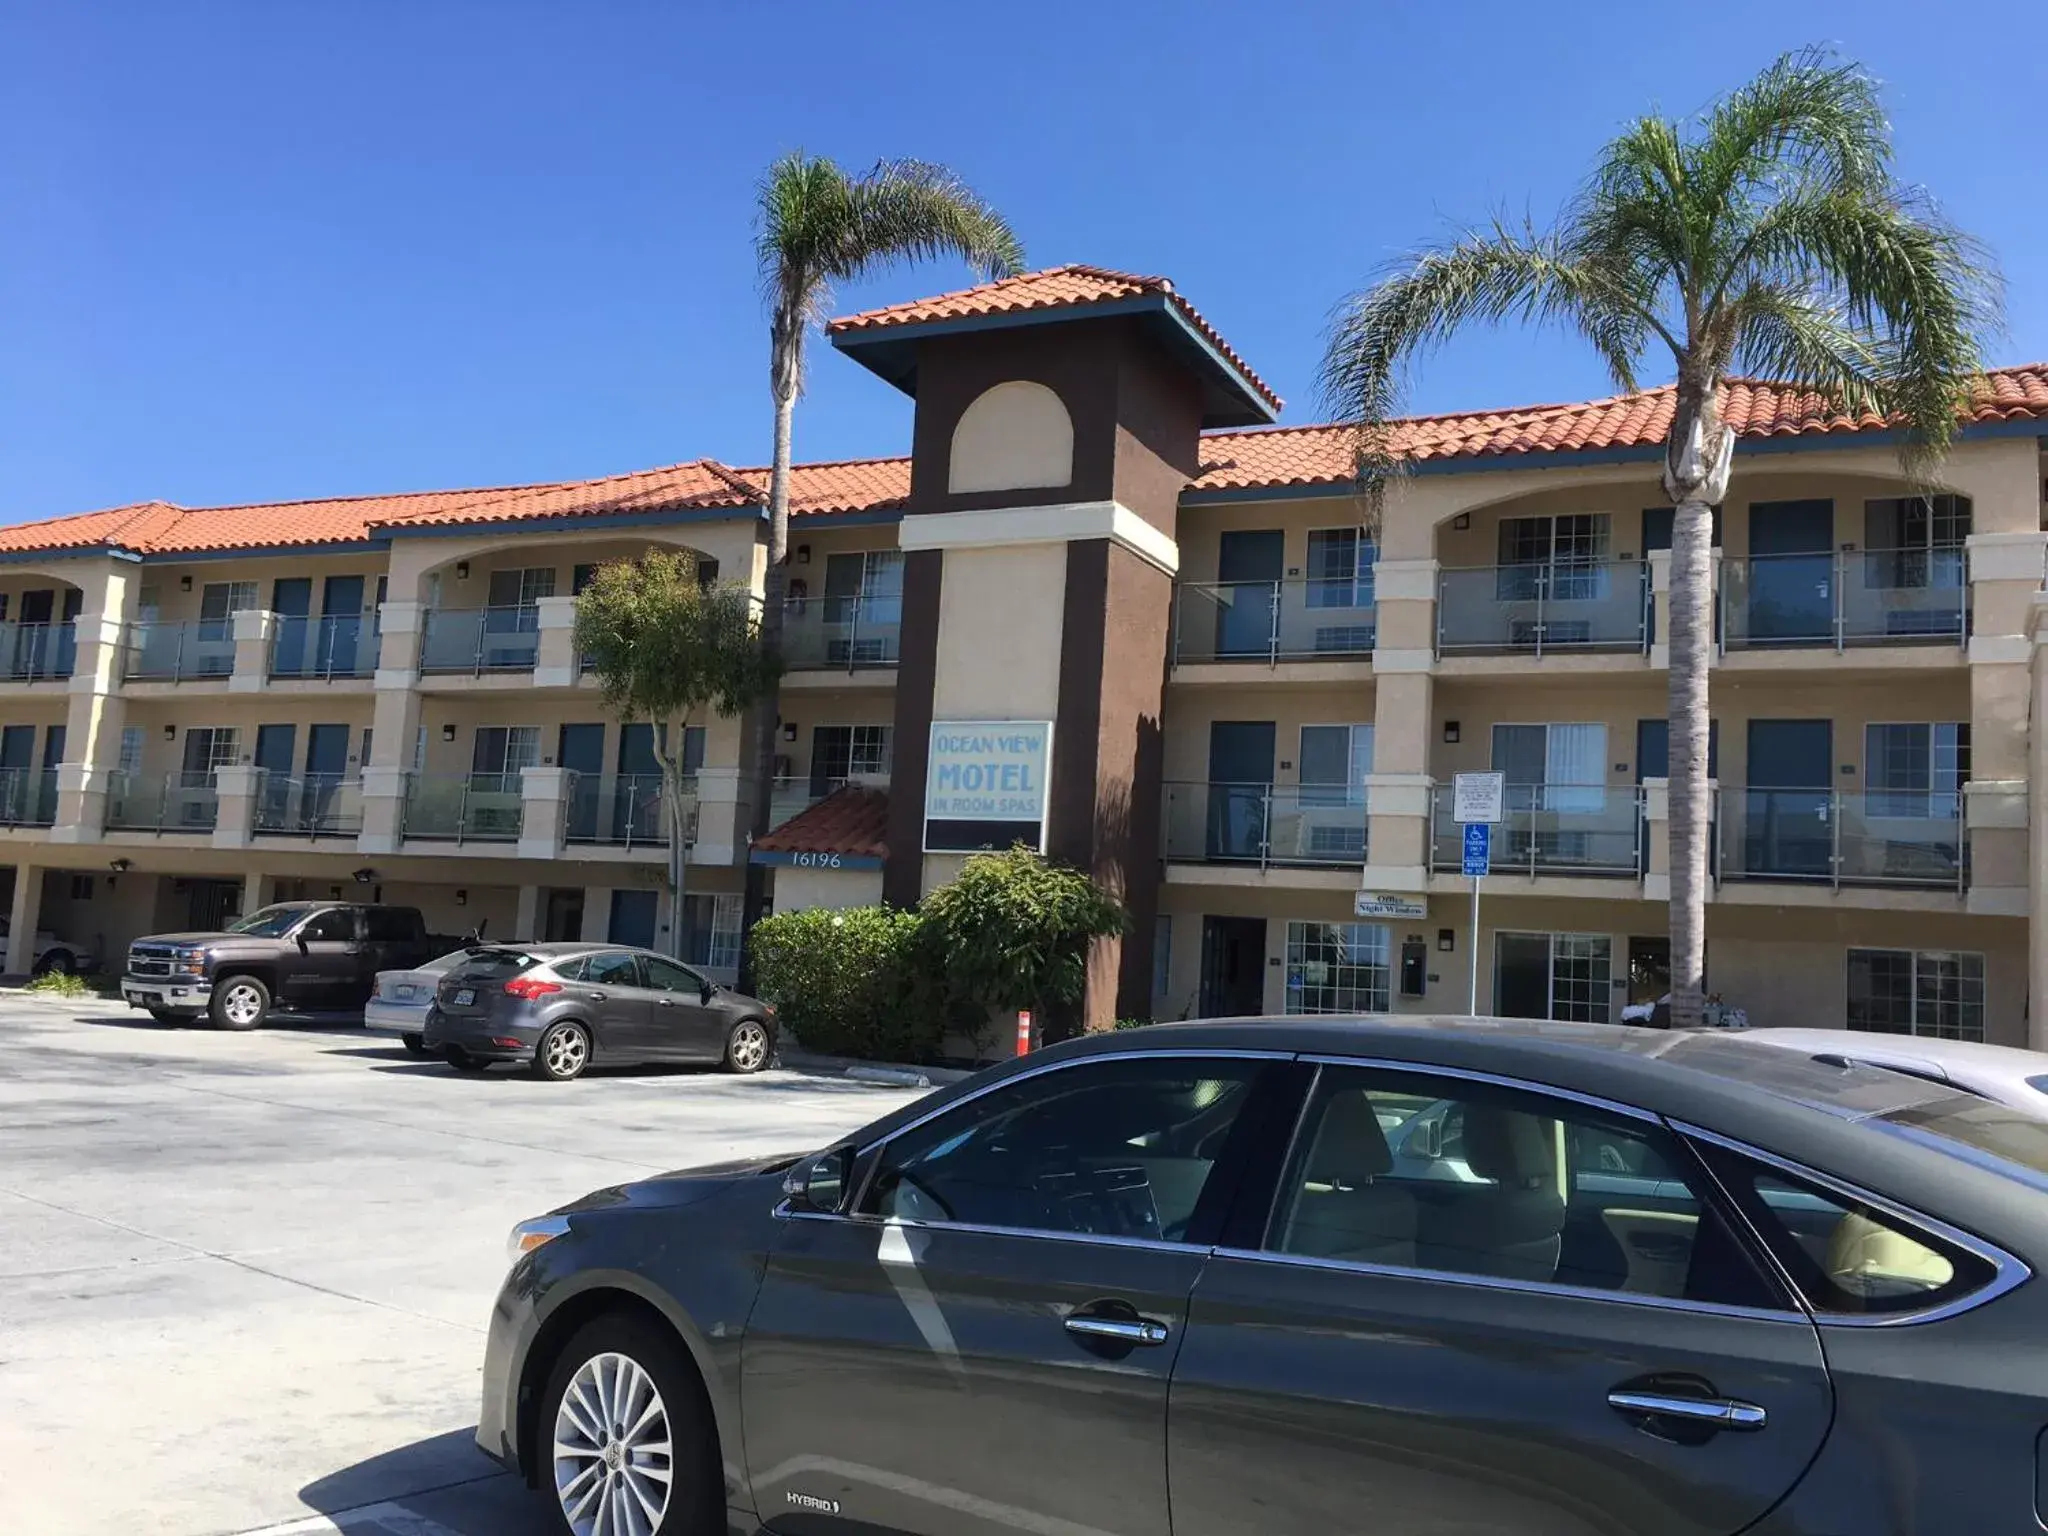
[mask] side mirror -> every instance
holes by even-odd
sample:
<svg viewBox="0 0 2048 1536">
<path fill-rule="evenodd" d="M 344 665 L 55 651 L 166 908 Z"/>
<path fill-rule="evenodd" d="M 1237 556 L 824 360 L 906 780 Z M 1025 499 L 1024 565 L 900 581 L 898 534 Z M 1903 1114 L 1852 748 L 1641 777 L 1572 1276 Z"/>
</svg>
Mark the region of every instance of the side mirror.
<svg viewBox="0 0 2048 1536">
<path fill-rule="evenodd" d="M 716 991 L 715 984 L 705 980 L 701 985 L 700 1000 L 707 1004 L 712 1001 Z"/>
<path fill-rule="evenodd" d="M 296 935 L 296 944 L 301 953 L 305 954 L 309 952 L 308 942 L 302 931 L 300 934 Z"/>
<path fill-rule="evenodd" d="M 1439 1159 L 1442 1155 L 1442 1119 L 1438 1117 L 1421 1122 L 1407 1139 L 1406 1151 L 1408 1155 L 1431 1160 Z"/>
<path fill-rule="evenodd" d="M 853 1160 L 853 1148 L 840 1147 L 801 1160 L 788 1172 L 783 1183 L 783 1192 L 790 1207 L 794 1210 L 826 1214 L 837 1214 L 847 1195 Z"/>
</svg>

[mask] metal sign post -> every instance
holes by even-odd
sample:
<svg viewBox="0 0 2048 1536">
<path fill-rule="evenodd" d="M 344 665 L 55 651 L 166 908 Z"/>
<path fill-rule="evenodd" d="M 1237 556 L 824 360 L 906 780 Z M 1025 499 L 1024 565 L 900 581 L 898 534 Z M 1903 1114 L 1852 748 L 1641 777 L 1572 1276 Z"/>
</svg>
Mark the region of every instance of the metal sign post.
<svg viewBox="0 0 2048 1536">
<path fill-rule="evenodd" d="M 1499 772 L 1458 773 L 1454 779 L 1454 820 L 1460 825 L 1462 837 L 1462 871 L 1471 883 L 1471 916 L 1468 942 L 1469 956 L 1468 1017 L 1477 1017 L 1480 937 L 1480 889 L 1483 878 L 1490 870 L 1490 826 L 1502 819 L 1505 775 Z"/>
</svg>

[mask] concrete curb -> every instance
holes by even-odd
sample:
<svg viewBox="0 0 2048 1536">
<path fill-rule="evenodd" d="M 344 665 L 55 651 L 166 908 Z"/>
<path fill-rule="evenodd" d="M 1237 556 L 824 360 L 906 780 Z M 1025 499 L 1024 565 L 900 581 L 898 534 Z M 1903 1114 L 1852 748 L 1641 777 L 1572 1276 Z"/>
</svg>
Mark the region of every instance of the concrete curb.
<svg viewBox="0 0 2048 1536">
<path fill-rule="evenodd" d="M 871 1062 L 794 1050 L 780 1052 L 780 1064 L 791 1069 L 825 1075 L 835 1075 L 854 1081 L 889 1086 L 923 1088 L 948 1085 L 972 1075 L 969 1071 L 955 1068 L 927 1067 Z"/>
</svg>

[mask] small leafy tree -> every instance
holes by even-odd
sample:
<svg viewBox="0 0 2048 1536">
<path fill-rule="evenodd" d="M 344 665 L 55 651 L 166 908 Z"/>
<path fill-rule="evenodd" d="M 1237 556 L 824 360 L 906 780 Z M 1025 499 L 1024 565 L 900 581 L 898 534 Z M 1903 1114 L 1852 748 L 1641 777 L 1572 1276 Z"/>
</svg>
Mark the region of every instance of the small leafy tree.
<svg viewBox="0 0 2048 1536">
<path fill-rule="evenodd" d="M 983 1010 L 1036 1009 L 1050 1019 L 1070 1014 L 1085 996 L 1088 956 L 1094 939 L 1121 934 L 1129 921 L 1122 905 L 1079 871 L 1054 864 L 1020 844 L 1005 852 L 980 855 L 968 860 L 957 879 L 927 895 L 921 907 L 930 964 L 941 969 L 956 997 Z"/>
<path fill-rule="evenodd" d="M 744 586 L 701 583 L 696 558 L 686 551 L 651 550 L 637 559 L 602 564 L 579 597 L 573 642 L 601 683 L 605 704 L 625 721 L 644 720 L 654 725 L 655 751 L 663 775 L 663 811 L 669 842 L 669 880 L 674 902 L 671 930 L 672 952 L 682 959 L 684 937 L 683 904 L 694 797 L 683 767 L 686 732 L 707 711 L 735 717 L 773 694 L 781 664 L 761 643 L 759 609 Z"/>
<path fill-rule="evenodd" d="M 843 909 L 810 908 L 774 914 L 758 923 L 749 938 L 754 952 L 754 984 L 760 994 L 776 1004 L 783 1024 L 809 1049 L 877 1060 L 923 1062 L 937 1057 L 948 1025 L 948 1010 L 943 981 L 924 961 L 923 918 L 918 913 L 879 907 Z"/>
</svg>

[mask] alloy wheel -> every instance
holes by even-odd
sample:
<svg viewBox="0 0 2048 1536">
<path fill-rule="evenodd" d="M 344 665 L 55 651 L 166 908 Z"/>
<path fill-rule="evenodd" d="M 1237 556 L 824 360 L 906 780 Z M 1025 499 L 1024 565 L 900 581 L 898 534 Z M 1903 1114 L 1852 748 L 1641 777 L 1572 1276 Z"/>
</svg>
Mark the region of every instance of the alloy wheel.
<svg viewBox="0 0 2048 1536">
<path fill-rule="evenodd" d="M 571 1379 L 559 1403 L 553 1431 L 553 1471 L 556 1496 L 568 1526 L 578 1536 L 653 1536 L 666 1514 L 673 1491 L 674 1456 L 668 1412 L 651 1375 L 627 1355 L 607 1351 L 588 1358 Z"/>
<path fill-rule="evenodd" d="M 239 1027 L 254 1024 L 261 1014 L 262 1000 L 258 990 L 245 983 L 230 984 L 222 1004 L 222 1012 L 229 1021 Z"/>
<path fill-rule="evenodd" d="M 740 1072 L 753 1072 L 765 1065 L 769 1050 L 768 1036 L 764 1027 L 756 1021 L 745 1021 L 736 1027 L 729 1042 L 728 1057 L 733 1068 Z"/>
<path fill-rule="evenodd" d="M 550 1074 L 559 1078 L 573 1077 L 581 1071 L 588 1059 L 588 1042 L 580 1029 L 571 1026 L 558 1029 L 549 1036 L 544 1046 L 545 1062 Z"/>
</svg>

